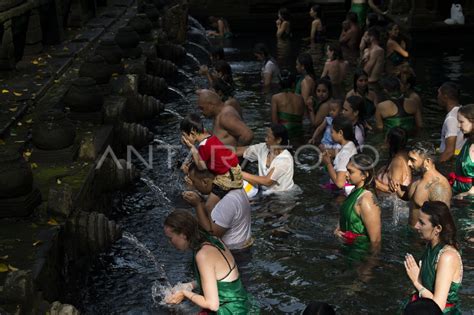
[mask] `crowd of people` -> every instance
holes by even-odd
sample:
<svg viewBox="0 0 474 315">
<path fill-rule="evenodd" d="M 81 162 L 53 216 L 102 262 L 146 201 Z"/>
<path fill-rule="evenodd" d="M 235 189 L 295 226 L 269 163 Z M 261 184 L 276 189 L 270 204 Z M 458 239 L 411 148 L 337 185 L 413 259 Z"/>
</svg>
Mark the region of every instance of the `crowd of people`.
<svg viewBox="0 0 474 315">
<path fill-rule="evenodd" d="M 386 14 L 373 1 L 353 0 L 351 9 L 342 25 L 342 31 L 338 41 L 327 42 L 320 5 L 310 7 L 310 42 L 327 44 L 327 60 L 319 77 L 315 71 L 312 56 L 304 51 L 295 60 L 295 69 L 282 69 L 263 43 L 255 44 L 254 55 L 262 63 L 261 80 L 263 93 L 271 93 L 271 126 L 266 130 L 265 142 L 253 144 L 253 132 L 244 121 L 240 104 L 234 96 L 234 86 L 231 67 L 226 61 L 222 48 L 212 49 L 212 66 L 202 66 L 199 73 L 208 79 L 209 87 L 197 91 L 197 104 L 202 115 L 213 121 L 212 130 L 205 130 L 200 114 L 190 113 L 181 122 L 181 141 L 189 148 L 191 157 L 182 166 L 189 189 L 182 196 L 195 210 L 195 216 L 184 210 L 174 210 L 165 220 L 165 234 L 178 250 L 192 250 L 196 280 L 165 299 L 168 303 L 175 304 L 186 298 L 204 310 L 199 314 L 257 314 L 259 309 L 243 286 L 234 254 L 248 249 L 253 243 L 249 197 L 259 193 L 268 194 L 288 192 L 297 186 L 293 179 L 294 165 L 290 140 L 305 137 L 305 119 L 311 127 L 311 137 L 304 141 L 318 146 L 322 153 L 320 158 L 327 171 L 328 183 L 324 188 L 342 192 L 347 196 L 340 206 L 340 218 L 333 235 L 347 246 L 365 247 L 374 256 L 383 248 L 381 210 L 377 197 L 379 193 L 385 193 L 410 202 L 408 223 L 426 243 L 426 249 L 419 262 L 410 254 L 406 255 L 404 263 L 407 275 L 415 290 L 403 314 L 461 314 L 458 307 L 463 268 L 451 207 L 452 198 L 468 198 L 474 195 L 472 180 L 474 176 L 474 105 L 459 105 L 459 87 L 451 81 L 439 86 L 437 98 L 439 105 L 447 112 L 441 132 L 441 145 L 438 152 L 432 143 L 417 137 L 423 125 L 422 100 L 414 90 L 415 74 L 410 65 L 410 52 L 397 24 L 389 23 L 382 27 L 380 22 Z M 386 164 L 376 168 L 376 161 L 362 150 L 367 138 L 376 133 L 384 133 L 389 158 Z M 288 9 L 281 8 L 276 21 L 276 37 L 291 37 L 291 16 Z M 361 55 L 349 89 L 343 85 L 349 75 L 349 65 L 342 54 L 346 48 Z M 211 17 L 210 22 L 217 29 L 208 35 L 224 37 L 232 36 L 226 19 Z M 335 314 L 334 309 L 326 303 L 311 303 L 303 314 Z M 438 170 L 439 164 L 455 159 L 455 168 L 447 177 Z M 245 171 L 239 162 L 243 159 L 258 164 L 258 174 Z"/>
</svg>

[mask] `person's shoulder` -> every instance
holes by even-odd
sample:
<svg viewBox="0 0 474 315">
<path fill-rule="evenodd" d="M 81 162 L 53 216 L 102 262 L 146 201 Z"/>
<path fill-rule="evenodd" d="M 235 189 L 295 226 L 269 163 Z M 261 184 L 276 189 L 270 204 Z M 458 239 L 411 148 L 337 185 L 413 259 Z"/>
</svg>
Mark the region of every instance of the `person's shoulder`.
<svg viewBox="0 0 474 315">
<path fill-rule="evenodd" d="M 213 258 L 217 251 L 217 249 L 212 245 L 208 243 L 207 244 L 203 244 L 200 249 L 196 252 L 195 258 L 197 263 L 204 263 L 208 264 L 209 260 Z"/>
<path fill-rule="evenodd" d="M 438 262 L 441 262 L 449 264 L 453 264 L 459 261 L 460 254 L 454 247 L 449 245 L 445 245 L 442 250 L 442 253 L 440 254 Z"/>
</svg>

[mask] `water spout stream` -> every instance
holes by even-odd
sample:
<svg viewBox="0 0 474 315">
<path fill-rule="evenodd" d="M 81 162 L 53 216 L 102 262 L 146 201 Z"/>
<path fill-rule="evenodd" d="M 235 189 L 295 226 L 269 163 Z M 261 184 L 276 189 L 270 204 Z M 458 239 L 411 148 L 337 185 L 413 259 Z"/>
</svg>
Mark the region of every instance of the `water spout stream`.
<svg viewBox="0 0 474 315">
<path fill-rule="evenodd" d="M 170 91 L 178 95 L 179 96 L 185 101 L 189 104 L 190 104 L 189 100 L 186 97 L 179 89 L 172 87 L 168 86 L 168 91 Z"/>
</svg>

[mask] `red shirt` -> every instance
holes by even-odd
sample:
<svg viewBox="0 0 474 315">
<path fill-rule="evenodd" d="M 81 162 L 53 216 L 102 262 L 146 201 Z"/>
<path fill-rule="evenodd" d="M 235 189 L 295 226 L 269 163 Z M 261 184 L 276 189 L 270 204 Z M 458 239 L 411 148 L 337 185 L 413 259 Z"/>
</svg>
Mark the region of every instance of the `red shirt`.
<svg viewBox="0 0 474 315">
<path fill-rule="evenodd" d="M 198 148 L 198 151 L 202 159 L 206 164 L 208 170 L 217 175 L 221 175 L 227 173 L 231 167 L 237 166 L 239 162 L 236 154 L 221 142 L 218 137 L 214 136 L 210 136 L 201 142 Z"/>
</svg>

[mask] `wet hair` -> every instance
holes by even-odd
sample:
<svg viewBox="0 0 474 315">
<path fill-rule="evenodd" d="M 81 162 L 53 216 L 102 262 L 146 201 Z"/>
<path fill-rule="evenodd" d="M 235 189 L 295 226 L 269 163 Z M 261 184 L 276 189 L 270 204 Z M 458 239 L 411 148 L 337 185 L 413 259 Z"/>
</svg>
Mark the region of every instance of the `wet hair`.
<svg viewBox="0 0 474 315">
<path fill-rule="evenodd" d="M 458 243 L 456 237 L 457 230 L 450 210 L 448 206 L 444 202 L 440 201 L 426 201 L 421 208 L 422 212 L 430 216 L 430 221 L 433 227 L 439 226 L 443 227 L 439 235 L 441 243 L 452 246 L 458 250 Z"/>
<path fill-rule="evenodd" d="M 317 15 L 317 17 L 321 18 L 321 6 L 317 4 L 316 4 L 312 6 L 311 5 L 311 9 L 314 13 L 315 11 Z"/>
<path fill-rule="evenodd" d="M 180 234 L 184 234 L 189 243 L 191 249 L 196 250 L 200 248 L 202 243 L 205 241 L 203 234 L 200 230 L 199 225 L 196 219 L 190 212 L 186 210 L 176 209 L 167 216 L 164 222 L 164 226 L 171 228 L 174 233 Z"/>
<path fill-rule="evenodd" d="M 294 85 L 296 80 L 296 76 L 292 73 L 286 69 L 281 71 L 281 75 L 280 84 L 281 88 L 285 90 L 292 89 L 294 88 Z"/>
<path fill-rule="evenodd" d="M 435 156 L 436 152 L 435 147 L 432 142 L 424 141 L 418 141 L 420 142 L 416 142 L 410 149 L 410 152 L 412 152 L 416 153 L 426 159 L 431 159 L 434 163 L 435 159 Z"/>
<path fill-rule="evenodd" d="M 358 16 L 355 12 L 349 11 L 351 12 L 348 12 L 346 16 L 346 20 L 354 24 L 358 24 Z"/>
<path fill-rule="evenodd" d="M 363 69 L 359 68 L 357 68 L 354 73 L 353 80 L 353 86 L 354 92 L 357 92 L 358 90 L 357 86 L 357 82 L 360 77 L 364 76 L 368 78 L 369 78 L 368 74 Z M 368 92 L 368 84 L 367 87 L 367 91 L 365 92 Z"/>
<path fill-rule="evenodd" d="M 312 302 L 307 305 L 307 306 L 303 312 L 302 315 L 334 315 L 336 314 L 333 307 L 328 304 L 324 302 Z"/>
<path fill-rule="evenodd" d="M 234 87 L 230 84 L 221 78 L 217 78 L 219 79 L 213 81 L 212 88 L 213 88 L 215 92 L 220 93 L 218 92 L 222 93 L 222 100 L 225 101 L 230 97 L 233 97 L 234 93 Z"/>
<path fill-rule="evenodd" d="M 215 70 L 218 72 L 222 73 L 222 79 L 229 84 L 233 85 L 232 71 L 231 66 L 227 62 L 223 60 L 218 60 L 214 65 Z"/>
<path fill-rule="evenodd" d="M 407 64 L 403 64 L 399 66 L 397 71 L 395 71 L 397 77 L 402 83 L 402 75 L 404 74 L 408 74 L 405 84 L 406 82 L 412 89 L 416 84 L 416 75 L 411 66 Z"/>
<path fill-rule="evenodd" d="M 378 21 L 378 16 L 377 14 L 373 12 L 369 12 L 367 15 L 368 24 L 367 25 L 367 29 L 371 27 L 373 27 L 378 26 L 379 20 Z"/>
<path fill-rule="evenodd" d="M 458 112 L 458 114 L 460 114 L 474 124 L 474 104 L 469 104 L 467 105 L 461 106 Z M 474 137 L 474 133 L 471 129 L 471 131 L 470 135 L 466 135 L 466 136 L 471 138 L 471 142 L 472 141 Z"/>
<path fill-rule="evenodd" d="M 266 60 L 270 59 L 270 54 L 268 48 L 265 44 L 261 43 L 257 43 L 254 47 L 254 53 L 263 54 Z"/>
<path fill-rule="evenodd" d="M 407 134 L 406 130 L 400 127 L 393 127 L 388 131 L 387 136 L 386 136 L 389 147 L 389 156 L 391 160 L 398 152 L 399 152 L 406 149 L 407 141 Z"/>
<path fill-rule="evenodd" d="M 210 24 L 217 23 L 219 19 L 218 17 L 213 16 L 209 16 L 208 20 Z"/>
<path fill-rule="evenodd" d="M 445 96 L 452 100 L 454 100 L 459 101 L 460 93 L 460 89 L 458 85 L 458 84 L 449 81 L 444 83 L 440 86 L 440 92 Z"/>
<path fill-rule="evenodd" d="M 387 33 L 391 31 L 392 31 L 392 29 L 396 26 L 401 27 L 396 23 L 392 22 L 387 25 Z M 399 33 L 399 35 L 396 39 L 395 37 L 395 41 L 399 43 L 401 42 L 401 37 Z"/>
<path fill-rule="evenodd" d="M 379 81 L 382 87 L 385 91 L 386 96 L 390 99 L 399 98 L 401 95 L 401 90 L 400 81 L 397 77 L 391 76 L 383 78 Z"/>
<path fill-rule="evenodd" d="M 337 132 L 343 131 L 342 132 L 343 136 L 345 140 L 350 141 L 354 143 L 357 148 L 359 145 L 355 137 L 354 129 L 351 121 L 347 118 L 343 116 L 337 116 L 333 121 L 332 128 Z"/>
<path fill-rule="evenodd" d="M 427 298 L 420 298 L 407 304 L 403 312 L 403 315 L 442 315 L 443 313 L 438 305 L 433 299 Z"/>
<path fill-rule="evenodd" d="M 282 20 L 289 21 L 291 17 L 290 11 L 287 8 L 283 7 L 284 8 L 280 8 L 279 12 L 278 10 L 279 15 L 284 19 Z"/>
<path fill-rule="evenodd" d="M 197 175 L 201 178 L 207 178 L 214 179 L 215 175 L 213 173 L 206 169 L 202 170 L 201 171 L 193 161 L 189 166 L 188 169 L 189 173 L 193 172 L 193 173 Z"/>
<path fill-rule="evenodd" d="M 212 46 L 210 50 L 210 54 L 213 59 L 216 60 L 223 60 L 225 59 L 225 55 L 223 47 L 219 46 Z"/>
<path fill-rule="evenodd" d="M 307 74 L 313 78 L 314 80 L 316 77 L 316 75 L 314 70 L 313 61 L 311 55 L 307 53 L 301 53 L 297 58 L 298 63 L 302 65 L 304 68 Z"/>
<path fill-rule="evenodd" d="M 180 126 L 180 131 L 189 134 L 193 131 L 197 132 L 198 133 L 203 133 L 205 129 L 204 128 L 203 123 L 199 115 L 195 113 L 190 113 L 181 121 Z"/>
<path fill-rule="evenodd" d="M 379 43 L 380 39 L 380 31 L 375 27 L 370 27 L 367 32 L 368 32 L 368 35 L 372 37 L 378 41 Z"/>
<path fill-rule="evenodd" d="M 343 60 L 343 55 L 342 50 L 340 44 L 335 42 L 332 42 L 328 44 L 328 49 L 333 52 L 333 59 L 331 60 Z"/>
<path fill-rule="evenodd" d="M 373 192 L 376 192 L 375 185 L 376 184 L 375 179 L 375 172 L 374 167 L 376 163 L 374 161 L 369 155 L 359 153 L 359 154 L 354 155 L 350 158 L 350 162 L 351 162 L 367 177 L 364 181 L 364 188 Z"/>
<path fill-rule="evenodd" d="M 317 80 L 316 82 L 315 89 L 316 87 L 316 90 L 319 85 L 323 85 L 327 88 L 328 92 L 328 99 L 331 99 L 332 97 L 332 84 L 329 78 L 328 77 L 324 77 Z"/>
<path fill-rule="evenodd" d="M 283 148 L 288 149 L 290 146 L 289 136 L 286 127 L 281 124 L 273 123 L 272 123 L 270 127 L 272 133 L 275 138 L 280 138 L 281 140 L 280 144 Z"/>
<path fill-rule="evenodd" d="M 355 95 L 349 96 L 346 100 L 350 105 L 353 111 L 358 111 L 358 122 L 360 122 L 363 118 L 365 115 L 365 101 L 362 97 Z"/>
</svg>

